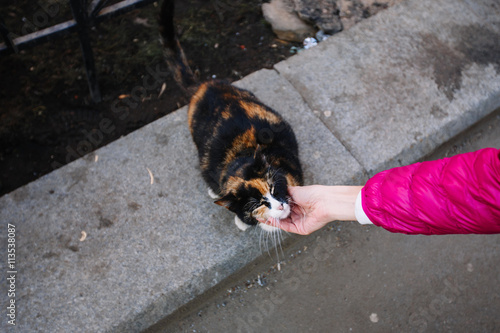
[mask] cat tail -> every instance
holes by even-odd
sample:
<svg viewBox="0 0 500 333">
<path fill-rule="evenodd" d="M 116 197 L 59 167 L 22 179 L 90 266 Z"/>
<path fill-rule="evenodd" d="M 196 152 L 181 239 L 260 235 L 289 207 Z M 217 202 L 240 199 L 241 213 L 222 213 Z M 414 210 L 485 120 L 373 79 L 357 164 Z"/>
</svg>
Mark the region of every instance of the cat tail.
<svg viewBox="0 0 500 333">
<path fill-rule="evenodd" d="M 176 31 L 174 22 L 175 0 L 164 0 L 161 7 L 159 19 L 159 24 L 160 40 L 163 46 L 165 59 L 169 69 L 172 73 L 176 82 L 189 97 L 193 94 L 198 82 L 189 65 L 183 49 L 180 44 Z"/>
</svg>

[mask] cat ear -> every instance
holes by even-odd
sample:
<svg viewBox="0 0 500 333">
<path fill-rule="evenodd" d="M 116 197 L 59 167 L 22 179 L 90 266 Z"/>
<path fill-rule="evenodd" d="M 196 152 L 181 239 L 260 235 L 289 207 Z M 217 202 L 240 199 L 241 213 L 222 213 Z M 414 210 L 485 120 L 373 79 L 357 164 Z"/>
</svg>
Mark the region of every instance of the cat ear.
<svg viewBox="0 0 500 333">
<path fill-rule="evenodd" d="M 231 209 L 231 205 L 232 207 L 234 200 L 235 202 L 235 198 L 232 194 L 228 194 L 223 197 L 213 202 L 218 205 L 219 205 L 228 209 Z"/>
</svg>

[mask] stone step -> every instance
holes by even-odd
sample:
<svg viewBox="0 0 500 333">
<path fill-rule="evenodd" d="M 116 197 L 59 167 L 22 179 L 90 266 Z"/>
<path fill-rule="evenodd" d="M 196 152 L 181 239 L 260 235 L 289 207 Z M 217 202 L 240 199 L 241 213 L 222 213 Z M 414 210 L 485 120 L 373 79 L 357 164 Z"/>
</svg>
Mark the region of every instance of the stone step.
<svg viewBox="0 0 500 333">
<path fill-rule="evenodd" d="M 7 223 L 15 226 L 16 255 L 15 298 L 2 293 L 3 309 L 14 298 L 16 306 L 16 332 L 133 332 L 143 330 L 165 317 L 263 254 L 260 231 L 254 228 L 241 232 L 234 226 L 232 214 L 212 203 L 200 174 L 196 152 L 187 127 L 187 115 L 184 107 L 17 190 L 0 198 L 0 217 L 4 230 L 0 235 L 2 283 L 7 286 Z M 367 176 L 381 169 L 415 161 L 500 106 L 500 22 L 500 9 L 497 1 L 408 0 L 387 10 L 268 70 L 253 73 L 235 84 L 252 91 L 265 103 L 277 110 L 292 124 L 298 138 L 307 184 L 362 184 Z M 1 322 L 2 331 L 10 327 L 5 316 Z"/>
</svg>

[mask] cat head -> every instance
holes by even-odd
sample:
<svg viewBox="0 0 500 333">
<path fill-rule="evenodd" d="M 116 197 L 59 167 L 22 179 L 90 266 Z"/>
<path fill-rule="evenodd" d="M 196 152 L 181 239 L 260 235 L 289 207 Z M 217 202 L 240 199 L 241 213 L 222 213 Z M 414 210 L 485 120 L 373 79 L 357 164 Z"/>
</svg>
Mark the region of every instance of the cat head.
<svg viewBox="0 0 500 333">
<path fill-rule="evenodd" d="M 291 211 L 290 200 L 287 189 L 289 185 L 298 185 L 292 176 L 281 171 L 268 164 L 264 156 L 255 156 L 253 162 L 245 167 L 241 168 L 238 173 L 229 176 L 223 187 L 223 196 L 214 202 L 224 207 L 235 213 L 241 221 L 248 225 L 258 225 L 267 231 L 272 231 L 276 228 L 258 222 L 257 219 L 261 219 L 266 220 L 270 218 L 279 219 L 283 219 L 288 217 Z"/>
</svg>

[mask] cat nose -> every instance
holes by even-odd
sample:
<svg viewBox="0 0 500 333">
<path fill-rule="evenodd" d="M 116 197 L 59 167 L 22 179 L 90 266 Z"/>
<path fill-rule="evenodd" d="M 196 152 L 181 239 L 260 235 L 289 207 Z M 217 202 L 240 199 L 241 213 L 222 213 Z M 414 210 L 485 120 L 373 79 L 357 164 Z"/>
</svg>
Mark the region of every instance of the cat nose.
<svg viewBox="0 0 500 333">
<path fill-rule="evenodd" d="M 278 210 L 284 210 L 284 206 L 285 205 L 281 204 L 280 205 L 278 208 Z"/>
</svg>

